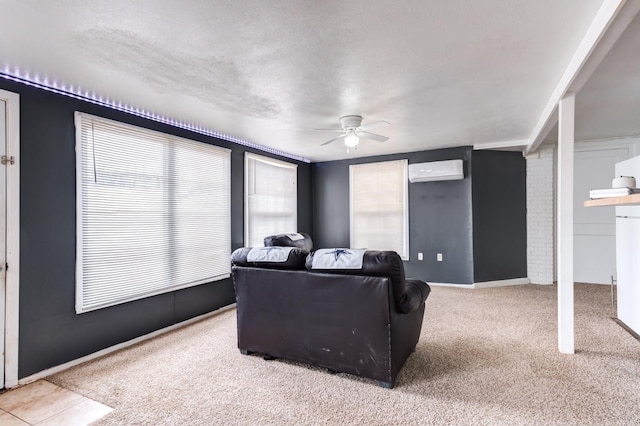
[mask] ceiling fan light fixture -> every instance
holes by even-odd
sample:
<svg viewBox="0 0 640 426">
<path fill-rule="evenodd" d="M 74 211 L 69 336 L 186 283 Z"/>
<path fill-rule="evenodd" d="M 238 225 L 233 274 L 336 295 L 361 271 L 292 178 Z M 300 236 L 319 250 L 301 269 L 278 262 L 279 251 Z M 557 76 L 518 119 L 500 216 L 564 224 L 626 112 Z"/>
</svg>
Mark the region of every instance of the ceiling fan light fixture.
<svg viewBox="0 0 640 426">
<path fill-rule="evenodd" d="M 341 134 L 321 144 L 322 146 L 327 145 L 336 141 L 343 141 L 349 153 L 349 149 L 356 149 L 361 139 L 368 139 L 380 142 L 385 142 L 390 138 L 374 133 L 370 132 L 370 130 L 380 127 L 391 125 L 389 122 L 383 121 L 379 121 L 368 123 L 362 126 L 362 117 L 358 115 L 348 115 L 340 118 L 341 129 L 315 129 L 318 130 L 324 130 L 337 131 Z"/>
<path fill-rule="evenodd" d="M 353 133 L 349 133 L 344 139 L 345 145 L 350 148 L 352 148 L 358 145 L 359 141 L 359 137 L 355 134 Z"/>
</svg>

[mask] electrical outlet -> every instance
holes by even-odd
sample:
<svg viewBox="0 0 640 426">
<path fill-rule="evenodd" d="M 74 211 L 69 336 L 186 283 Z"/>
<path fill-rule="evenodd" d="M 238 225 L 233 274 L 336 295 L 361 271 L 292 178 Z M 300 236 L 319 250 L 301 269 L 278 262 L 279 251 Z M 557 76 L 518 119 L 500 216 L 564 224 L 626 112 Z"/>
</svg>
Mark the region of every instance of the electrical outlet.
<svg viewBox="0 0 640 426">
<path fill-rule="evenodd" d="M 424 253 L 420 252 L 418 254 L 418 260 L 421 261 L 423 260 L 423 254 Z"/>
<path fill-rule="evenodd" d="M 442 262 L 443 261 L 443 257 L 442 253 L 437 253 L 437 260 L 438 262 Z"/>
</svg>

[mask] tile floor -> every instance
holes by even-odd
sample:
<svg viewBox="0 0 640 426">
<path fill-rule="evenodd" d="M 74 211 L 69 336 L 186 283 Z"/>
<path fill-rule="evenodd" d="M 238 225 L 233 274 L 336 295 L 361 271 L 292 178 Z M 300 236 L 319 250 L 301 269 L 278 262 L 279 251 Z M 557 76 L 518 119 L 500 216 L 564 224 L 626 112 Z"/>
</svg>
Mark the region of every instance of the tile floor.
<svg viewBox="0 0 640 426">
<path fill-rule="evenodd" d="M 0 394 L 0 426 L 23 426 L 27 425 L 50 426 L 56 425 L 73 426 L 84 426 L 110 413 L 114 409 L 43 380 L 32 383 Z"/>
</svg>

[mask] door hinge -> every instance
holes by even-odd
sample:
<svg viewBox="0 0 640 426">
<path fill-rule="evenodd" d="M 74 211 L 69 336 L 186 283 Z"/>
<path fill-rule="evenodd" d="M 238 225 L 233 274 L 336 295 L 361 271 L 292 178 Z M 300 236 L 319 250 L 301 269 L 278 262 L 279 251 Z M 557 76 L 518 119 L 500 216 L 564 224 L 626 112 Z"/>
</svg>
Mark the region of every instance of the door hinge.
<svg viewBox="0 0 640 426">
<path fill-rule="evenodd" d="M 6 155 L 2 155 L 0 158 L 0 162 L 2 165 L 6 165 L 8 163 L 12 165 L 15 164 L 15 159 L 13 156 L 7 157 Z"/>
</svg>

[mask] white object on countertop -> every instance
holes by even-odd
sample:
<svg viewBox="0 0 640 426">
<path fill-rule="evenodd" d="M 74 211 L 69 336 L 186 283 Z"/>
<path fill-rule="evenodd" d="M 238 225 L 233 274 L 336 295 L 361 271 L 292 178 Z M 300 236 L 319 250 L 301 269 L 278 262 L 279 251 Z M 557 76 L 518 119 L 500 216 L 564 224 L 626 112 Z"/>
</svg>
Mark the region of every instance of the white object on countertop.
<svg viewBox="0 0 640 426">
<path fill-rule="evenodd" d="M 603 198 L 616 197 L 628 195 L 640 192 L 640 189 L 636 188 L 631 188 L 625 187 L 623 188 L 614 188 L 598 189 L 590 190 L 590 199 L 598 199 Z"/>
<path fill-rule="evenodd" d="M 621 176 L 614 178 L 612 181 L 612 188 L 635 188 L 636 186 L 636 181 L 634 177 L 630 176 Z"/>
</svg>

